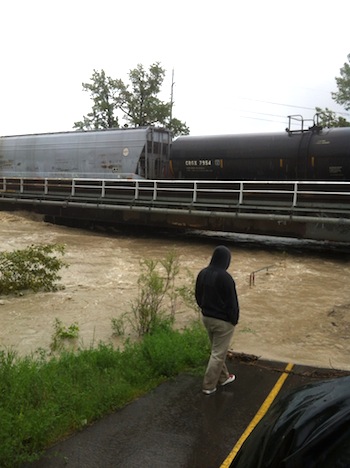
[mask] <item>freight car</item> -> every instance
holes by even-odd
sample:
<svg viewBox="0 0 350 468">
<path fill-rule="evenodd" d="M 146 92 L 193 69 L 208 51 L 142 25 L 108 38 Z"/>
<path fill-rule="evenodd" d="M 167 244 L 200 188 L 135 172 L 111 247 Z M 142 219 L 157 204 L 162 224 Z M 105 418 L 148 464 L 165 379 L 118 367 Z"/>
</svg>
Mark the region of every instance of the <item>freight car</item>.
<svg viewBox="0 0 350 468">
<path fill-rule="evenodd" d="M 87 178 L 106 179 L 131 178 L 193 180 L 296 180 L 350 181 L 350 128 L 340 128 L 322 129 L 316 124 L 306 130 L 282 132 L 278 133 L 208 136 L 181 136 L 172 142 L 169 130 L 158 128 L 113 129 L 84 132 L 68 132 L 0 137 L 0 177 L 13 178 L 17 177 L 34 178 Z"/>
<path fill-rule="evenodd" d="M 0 137 L 0 177 L 51 178 L 142 178 L 155 179 L 168 177 L 171 136 L 170 132 L 164 129 L 148 127 L 132 129 L 113 129 L 81 132 L 77 131 Z"/>
<path fill-rule="evenodd" d="M 350 181 L 350 128 L 337 128 L 325 129 L 315 126 L 306 131 L 289 131 L 282 133 L 252 134 L 212 136 L 188 136 L 180 137 L 173 142 L 172 146 L 170 162 L 174 178 L 178 179 L 209 180 L 291 180 Z"/>
</svg>

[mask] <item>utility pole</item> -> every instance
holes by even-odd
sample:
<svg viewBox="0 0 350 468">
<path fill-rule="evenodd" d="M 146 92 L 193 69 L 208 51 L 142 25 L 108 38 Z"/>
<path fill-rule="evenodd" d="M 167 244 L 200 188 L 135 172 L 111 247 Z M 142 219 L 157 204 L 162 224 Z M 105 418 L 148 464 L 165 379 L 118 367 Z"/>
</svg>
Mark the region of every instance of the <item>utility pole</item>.
<svg viewBox="0 0 350 468">
<path fill-rule="evenodd" d="M 171 89 L 171 93 L 170 110 L 170 123 L 172 120 L 173 104 L 174 104 L 173 99 L 173 95 L 174 81 L 174 69 L 172 69 L 172 76 Z"/>
</svg>

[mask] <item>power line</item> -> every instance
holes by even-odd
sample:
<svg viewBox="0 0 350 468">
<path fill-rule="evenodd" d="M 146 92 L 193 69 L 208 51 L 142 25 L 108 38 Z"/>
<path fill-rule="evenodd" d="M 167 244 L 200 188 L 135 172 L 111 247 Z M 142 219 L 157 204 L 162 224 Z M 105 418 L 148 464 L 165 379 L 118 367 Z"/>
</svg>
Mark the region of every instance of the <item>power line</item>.
<svg viewBox="0 0 350 468">
<path fill-rule="evenodd" d="M 246 100 L 254 102 L 257 102 L 269 104 L 280 106 L 293 108 L 300 109 L 311 110 L 315 112 L 316 112 L 316 106 L 312 108 L 309 107 L 299 106 L 289 104 L 279 103 L 268 101 L 261 100 L 248 98 L 241 98 L 239 99 Z M 344 112 L 331 111 L 339 115 L 350 116 L 350 113 Z"/>
<path fill-rule="evenodd" d="M 248 98 L 241 98 L 239 99 L 248 100 L 254 102 L 259 102 L 264 103 L 281 106 L 286 107 L 296 108 L 300 109 L 311 110 L 315 111 L 315 108 L 306 107 L 293 105 L 287 104 L 279 103 L 268 101 L 254 99 Z"/>
<path fill-rule="evenodd" d="M 268 113 L 264 113 L 247 110 L 241 109 L 236 112 L 247 112 L 258 115 L 264 115 L 272 117 L 284 118 L 287 116 L 285 115 L 274 114 Z"/>
<path fill-rule="evenodd" d="M 281 121 L 277 120 L 267 119 L 256 117 L 240 115 L 241 118 L 245 118 L 247 119 L 263 121 L 267 122 L 271 122 L 280 124 L 284 124 L 286 123 L 286 119 L 285 121 Z M 286 118 L 287 120 L 287 117 Z"/>
</svg>

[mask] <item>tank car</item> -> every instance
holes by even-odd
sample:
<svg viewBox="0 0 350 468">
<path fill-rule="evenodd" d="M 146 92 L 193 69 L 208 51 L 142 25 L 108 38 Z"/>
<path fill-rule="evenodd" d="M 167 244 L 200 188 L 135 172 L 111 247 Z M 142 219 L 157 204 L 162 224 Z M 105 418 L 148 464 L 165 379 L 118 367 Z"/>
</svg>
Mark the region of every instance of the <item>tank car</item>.
<svg viewBox="0 0 350 468">
<path fill-rule="evenodd" d="M 0 137 L 0 177 L 57 178 L 145 178 L 155 179 L 167 176 L 169 161 L 171 135 L 169 131 L 160 128 L 146 127 L 148 128 L 118 129 L 112 129 L 86 132 L 80 131 Z"/>
<path fill-rule="evenodd" d="M 282 133 L 221 135 L 222 136 L 186 136 L 180 137 L 173 142 L 170 161 L 173 176 L 177 179 L 238 180 L 308 180 L 333 181 L 350 180 L 350 128 L 338 128 L 324 129 L 316 126 L 304 131 L 289 131 Z"/>
</svg>

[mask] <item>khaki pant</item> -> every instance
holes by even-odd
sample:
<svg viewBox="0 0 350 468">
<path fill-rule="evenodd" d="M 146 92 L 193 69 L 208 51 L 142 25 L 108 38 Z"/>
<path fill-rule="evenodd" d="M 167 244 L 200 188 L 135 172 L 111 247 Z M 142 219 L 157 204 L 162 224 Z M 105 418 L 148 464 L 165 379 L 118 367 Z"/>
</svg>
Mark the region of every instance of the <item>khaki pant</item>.
<svg viewBox="0 0 350 468">
<path fill-rule="evenodd" d="M 218 383 L 221 384 L 229 377 L 229 373 L 225 363 L 227 352 L 229 348 L 234 331 L 234 325 L 228 322 L 210 317 L 203 316 L 203 322 L 208 334 L 211 344 L 211 355 L 208 363 L 203 382 L 203 390 L 211 390 L 217 387 Z"/>
</svg>

